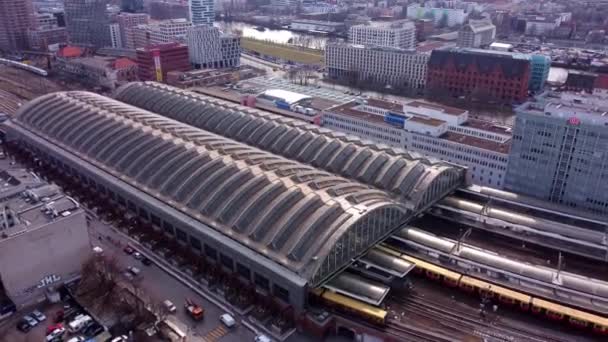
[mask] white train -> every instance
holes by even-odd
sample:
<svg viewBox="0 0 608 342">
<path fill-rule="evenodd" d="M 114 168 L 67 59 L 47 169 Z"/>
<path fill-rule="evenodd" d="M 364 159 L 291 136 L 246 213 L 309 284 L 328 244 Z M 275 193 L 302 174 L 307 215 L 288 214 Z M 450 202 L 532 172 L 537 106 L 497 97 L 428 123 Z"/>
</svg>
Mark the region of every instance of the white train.
<svg viewBox="0 0 608 342">
<path fill-rule="evenodd" d="M 582 228 L 562 223 L 534 217 L 529 215 L 516 213 L 511 211 L 495 208 L 490 205 L 486 206 L 475 202 L 466 200 L 451 196 L 447 197 L 438 204 L 439 207 L 454 208 L 506 222 L 531 228 L 544 232 L 552 233 L 596 244 L 600 243 L 606 246 L 606 233 Z"/>
<path fill-rule="evenodd" d="M 450 259 L 452 264 L 450 267 L 471 274 L 476 274 L 482 277 L 494 279 L 499 282 L 526 292 L 558 301 L 565 302 L 601 313 L 608 314 L 608 282 L 590 278 L 575 274 L 556 270 L 548 267 L 535 265 L 513 260 L 489 251 L 462 243 L 458 249 L 457 242 L 428 233 L 413 227 L 407 227 L 391 238 L 398 240 L 409 248 L 434 259 Z"/>
<path fill-rule="evenodd" d="M 46 70 L 39 68 L 23 63 L 16 61 L 11 60 L 2 58 L 0 58 L 0 64 L 4 64 L 17 68 L 31 72 L 40 76 L 46 77 L 48 76 L 48 72 Z"/>
</svg>

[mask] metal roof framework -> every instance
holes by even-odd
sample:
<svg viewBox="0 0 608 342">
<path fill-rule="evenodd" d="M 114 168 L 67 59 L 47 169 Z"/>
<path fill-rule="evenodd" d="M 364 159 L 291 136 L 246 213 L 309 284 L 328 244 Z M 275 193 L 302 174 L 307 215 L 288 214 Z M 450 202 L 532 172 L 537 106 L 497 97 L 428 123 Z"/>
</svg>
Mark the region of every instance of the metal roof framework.
<svg viewBox="0 0 608 342">
<path fill-rule="evenodd" d="M 134 82 L 117 89 L 116 99 L 130 104 L 203 129 L 318 168 L 346 178 L 352 179 L 378 189 L 388 192 L 409 209 L 419 211 L 424 209 L 464 183 L 464 169 L 437 160 L 425 158 L 418 154 L 363 140 L 357 137 L 326 129 L 294 119 L 239 105 L 226 101 L 153 82 Z"/>
<path fill-rule="evenodd" d="M 253 251 L 256 259 L 269 259 L 315 287 L 398 228 L 415 214 L 385 192 L 296 161 L 290 160 L 259 149 L 96 94 L 83 92 L 64 92 L 39 97 L 21 108 L 12 124 L 61 151 L 77 157 L 82 163 L 91 165 L 100 178 L 111 176 L 154 198 L 161 203 L 195 219 L 194 228 L 203 233 L 211 229 Z"/>
</svg>

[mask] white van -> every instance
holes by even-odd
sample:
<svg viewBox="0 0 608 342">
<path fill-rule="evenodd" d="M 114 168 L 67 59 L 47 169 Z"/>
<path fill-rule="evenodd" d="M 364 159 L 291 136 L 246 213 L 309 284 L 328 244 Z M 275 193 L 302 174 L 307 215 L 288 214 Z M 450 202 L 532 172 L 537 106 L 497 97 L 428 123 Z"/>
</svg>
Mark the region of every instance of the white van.
<svg viewBox="0 0 608 342">
<path fill-rule="evenodd" d="M 68 330 L 72 333 L 76 333 L 80 331 L 81 330 L 92 321 L 91 317 L 87 315 L 78 315 L 73 321 L 68 323 Z"/>
<path fill-rule="evenodd" d="M 220 316 L 220 320 L 226 327 L 231 328 L 235 326 L 236 325 L 236 321 L 235 320 L 231 315 L 226 313 Z"/>
</svg>

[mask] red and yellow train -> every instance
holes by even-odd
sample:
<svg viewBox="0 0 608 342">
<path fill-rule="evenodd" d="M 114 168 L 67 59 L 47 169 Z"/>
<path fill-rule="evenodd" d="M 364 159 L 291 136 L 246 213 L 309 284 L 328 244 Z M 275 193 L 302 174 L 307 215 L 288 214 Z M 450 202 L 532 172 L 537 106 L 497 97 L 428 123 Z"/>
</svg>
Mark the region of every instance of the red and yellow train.
<svg viewBox="0 0 608 342">
<path fill-rule="evenodd" d="M 494 298 L 503 303 L 511 306 L 515 306 L 524 311 L 528 311 L 534 314 L 543 314 L 551 320 L 560 321 L 566 320 L 572 326 L 583 329 L 592 329 L 594 333 L 608 336 L 608 318 L 559 304 L 516 291 L 482 280 L 477 279 L 436 265 L 402 253 L 386 246 L 378 246 L 382 251 L 403 259 L 416 265 L 414 272 L 420 273 L 433 280 L 440 281 L 446 285 L 454 288 L 458 288 L 471 293 L 477 293 L 488 298 Z"/>
</svg>

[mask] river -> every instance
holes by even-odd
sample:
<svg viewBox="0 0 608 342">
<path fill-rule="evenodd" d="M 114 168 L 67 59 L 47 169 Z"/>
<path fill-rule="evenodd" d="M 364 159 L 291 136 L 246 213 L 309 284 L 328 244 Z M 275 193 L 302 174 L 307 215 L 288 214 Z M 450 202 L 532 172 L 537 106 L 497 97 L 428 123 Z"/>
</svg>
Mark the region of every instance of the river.
<svg viewBox="0 0 608 342">
<path fill-rule="evenodd" d="M 269 29 L 267 28 L 263 31 L 257 30 L 255 25 L 253 25 L 241 22 L 234 22 L 216 21 L 215 26 L 225 33 L 230 33 L 242 36 L 284 44 L 291 44 L 316 49 L 323 49 L 328 41 L 340 41 L 343 39 L 330 37 L 320 36 L 292 31 L 285 29 Z"/>
</svg>

